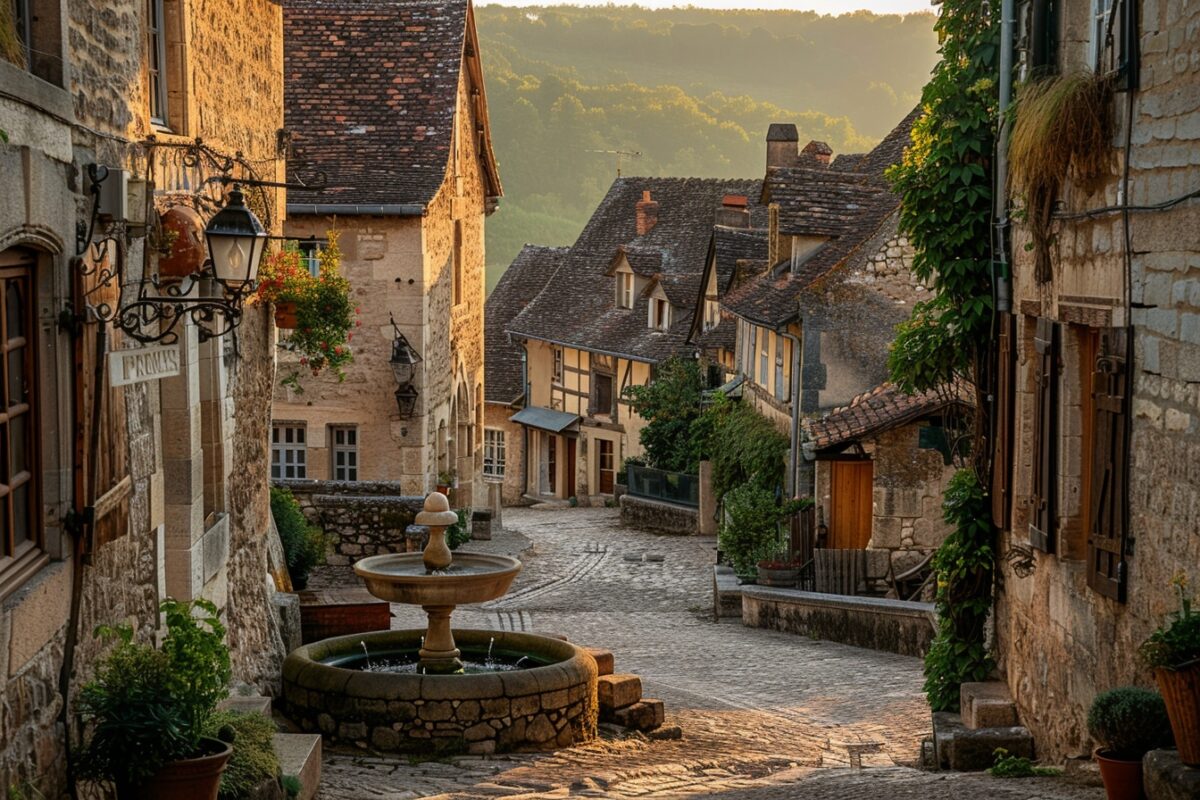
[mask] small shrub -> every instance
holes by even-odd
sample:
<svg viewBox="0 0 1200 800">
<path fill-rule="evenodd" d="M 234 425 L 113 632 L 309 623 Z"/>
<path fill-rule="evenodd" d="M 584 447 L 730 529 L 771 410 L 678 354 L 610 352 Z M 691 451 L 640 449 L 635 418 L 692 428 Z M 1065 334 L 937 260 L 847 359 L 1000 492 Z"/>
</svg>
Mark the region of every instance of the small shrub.
<svg viewBox="0 0 1200 800">
<path fill-rule="evenodd" d="M 471 508 L 454 509 L 458 518 L 457 522 L 446 528 L 446 542 L 449 549 L 456 550 L 471 539 L 470 521 L 471 517 Z"/>
<path fill-rule="evenodd" d="M 324 564 L 329 545 L 328 539 L 320 528 L 310 525 L 301 510 L 298 502 L 290 490 L 282 487 L 272 487 L 270 492 L 271 510 L 281 541 L 290 577 L 297 588 L 303 588 L 313 567 Z"/>
<path fill-rule="evenodd" d="M 1139 760 L 1150 750 L 1170 745 L 1173 739 L 1164 701 L 1158 693 L 1145 688 L 1129 686 L 1112 689 L 1097 695 L 1090 708 L 1087 721 L 1090 735 L 1116 759 Z"/>
<path fill-rule="evenodd" d="M 303 785 L 298 776 L 294 775 L 285 775 L 282 779 L 281 784 L 286 796 L 289 800 L 293 800 L 298 797 L 300 793 L 303 789 Z"/>
<path fill-rule="evenodd" d="M 1178 596 L 1179 609 L 1168 616 L 1169 622 L 1159 628 L 1140 646 L 1139 653 L 1150 668 L 1180 669 L 1200 661 L 1200 613 L 1193 613 L 1186 575 L 1179 573 L 1172 581 Z"/>
<path fill-rule="evenodd" d="M 775 557 L 786 548 L 779 523 L 802 507 L 804 501 L 794 501 L 781 505 L 777 504 L 774 493 L 755 484 L 745 484 L 727 493 L 725 504 L 728 519 L 720 528 L 718 540 L 721 550 L 727 556 L 738 577 L 749 578 L 755 575 L 758 562 Z"/>
<path fill-rule="evenodd" d="M 233 752 L 222 775 L 219 792 L 219 800 L 238 800 L 249 797 L 253 791 L 265 781 L 277 779 L 280 773 L 279 761 L 274 749 L 273 738 L 277 730 L 274 722 L 263 714 L 222 711 L 213 715 L 208 724 L 208 735 L 219 738 L 233 745 Z"/>
<path fill-rule="evenodd" d="M 998 748 L 994 751 L 995 759 L 994 765 L 986 771 L 994 777 L 1003 778 L 1052 777 L 1061 775 L 1061 770 L 1051 767 L 1038 766 L 1027 757 L 1011 755 L 1005 748 Z"/>
</svg>

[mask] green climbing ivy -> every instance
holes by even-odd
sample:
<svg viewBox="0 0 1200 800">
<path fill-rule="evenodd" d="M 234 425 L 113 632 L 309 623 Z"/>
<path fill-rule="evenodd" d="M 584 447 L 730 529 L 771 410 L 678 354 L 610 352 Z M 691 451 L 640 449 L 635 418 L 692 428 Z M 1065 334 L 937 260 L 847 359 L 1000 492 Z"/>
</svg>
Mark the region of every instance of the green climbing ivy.
<svg viewBox="0 0 1200 800">
<path fill-rule="evenodd" d="M 891 378 L 904 392 L 919 392 L 962 380 L 977 387 L 975 438 L 971 449 L 974 465 L 957 473 L 944 492 L 944 519 L 954 527 L 934 558 L 940 628 L 925 660 L 926 694 L 933 710 L 958 710 L 960 683 L 985 679 L 994 666 L 987 648 L 985 623 L 991 607 L 994 564 L 993 532 L 987 491 L 989 449 L 982 440 L 984 404 L 978 396 L 980 374 L 990 347 L 993 314 L 991 244 L 994 140 L 998 106 L 999 3 L 980 3 L 975 0 L 942 0 L 937 25 L 941 58 L 922 94 L 923 115 L 914 125 L 911 144 L 902 161 L 887 172 L 894 189 L 901 197 L 899 226 L 915 249 L 913 270 L 933 291 L 933 298 L 916 306 L 910 319 L 900 325 L 888 359 Z"/>
</svg>

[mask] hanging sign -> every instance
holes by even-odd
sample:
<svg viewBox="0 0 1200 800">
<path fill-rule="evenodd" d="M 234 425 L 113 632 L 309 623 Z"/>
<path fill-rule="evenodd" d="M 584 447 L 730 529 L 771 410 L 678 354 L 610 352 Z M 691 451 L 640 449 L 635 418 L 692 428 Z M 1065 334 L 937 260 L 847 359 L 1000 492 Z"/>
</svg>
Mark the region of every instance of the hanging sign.
<svg viewBox="0 0 1200 800">
<path fill-rule="evenodd" d="M 180 350 L 178 345 L 170 345 L 113 351 L 109 353 L 110 386 L 117 387 L 180 375 Z"/>
</svg>

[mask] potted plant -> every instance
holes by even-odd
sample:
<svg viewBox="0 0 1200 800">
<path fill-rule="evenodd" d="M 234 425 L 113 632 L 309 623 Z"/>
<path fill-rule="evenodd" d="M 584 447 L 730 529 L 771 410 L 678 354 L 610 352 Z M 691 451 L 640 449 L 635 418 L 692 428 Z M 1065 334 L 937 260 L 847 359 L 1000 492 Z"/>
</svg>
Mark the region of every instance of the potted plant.
<svg viewBox="0 0 1200 800">
<path fill-rule="evenodd" d="M 779 505 L 774 492 L 755 483 L 746 483 L 728 492 L 724 497 L 725 519 L 719 531 L 718 542 L 722 553 L 734 569 L 735 574 L 745 582 L 754 582 L 759 562 L 770 560 L 784 549 L 780 524 L 787 516 L 796 512 L 804 501 L 792 501 Z"/>
<path fill-rule="evenodd" d="M 127 626 L 101 626 L 97 634 L 118 640 L 112 650 L 98 663 L 95 677 L 81 688 L 78 701 L 79 713 L 88 735 L 79 759 L 80 776 L 111 785 L 119 800 L 216 800 L 223 771 L 232 751 L 228 743 L 206 735 L 218 702 L 226 696 L 230 672 L 229 653 L 223 641 L 225 631 L 215 605 L 202 599 L 189 602 L 168 600 L 160 606 L 166 617 L 166 634 L 159 648 L 133 640 L 133 629 Z"/>
<path fill-rule="evenodd" d="M 1171 738 L 1166 709 L 1162 698 L 1154 691 L 1140 687 L 1129 686 L 1112 689 L 1097 695 L 1092 704 L 1087 719 L 1089 732 L 1099 745 L 1095 753 L 1109 800 L 1138 800 L 1143 797 L 1142 782 L 1142 758 L 1148 751 L 1170 744 Z"/>
<path fill-rule="evenodd" d="M 472 512 L 470 508 L 454 509 L 458 520 L 446 529 L 446 543 L 450 550 L 456 550 L 472 538 Z"/>
<path fill-rule="evenodd" d="M 271 487 L 270 500 L 272 514 L 284 553 L 289 575 L 293 588 L 298 591 L 306 588 L 308 577 L 314 567 L 324 564 L 329 547 L 329 541 L 322 529 L 310 524 L 304 516 L 296 499 L 289 489 L 282 487 Z"/>
<path fill-rule="evenodd" d="M 293 331 L 278 344 L 283 349 L 299 354 L 299 365 L 317 377 L 326 368 L 334 373 L 340 383 L 345 377 L 344 367 L 353 361 L 350 345 L 354 328 L 360 326 L 359 310 L 352 301 L 350 283 L 340 273 L 340 254 L 337 231 L 329 231 L 327 244 L 319 253 L 320 271 L 315 277 L 302 262 L 301 252 L 293 246 L 284 248 L 264 259 L 259 272 L 258 297 L 275 305 L 276 326 Z M 293 370 L 282 379 L 284 384 L 300 392 L 299 370 Z"/>
<path fill-rule="evenodd" d="M 449 496 L 452 489 L 457 488 L 458 483 L 457 478 L 456 471 L 452 469 L 439 472 L 437 479 L 437 491 L 445 495 Z"/>
<path fill-rule="evenodd" d="M 1188 584 L 1186 576 L 1179 573 L 1172 582 L 1178 595 L 1179 609 L 1169 616 L 1168 622 L 1153 632 L 1140 648 L 1141 657 L 1154 671 L 1155 678 L 1164 699 L 1182 762 L 1189 766 L 1200 766 L 1200 614 L 1192 611 L 1192 599 L 1187 595 Z"/>
<path fill-rule="evenodd" d="M 760 585 L 793 588 L 797 585 L 801 565 L 798 561 L 778 559 L 762 560 L 757 563 L 757 581 Z"/>
</svg>

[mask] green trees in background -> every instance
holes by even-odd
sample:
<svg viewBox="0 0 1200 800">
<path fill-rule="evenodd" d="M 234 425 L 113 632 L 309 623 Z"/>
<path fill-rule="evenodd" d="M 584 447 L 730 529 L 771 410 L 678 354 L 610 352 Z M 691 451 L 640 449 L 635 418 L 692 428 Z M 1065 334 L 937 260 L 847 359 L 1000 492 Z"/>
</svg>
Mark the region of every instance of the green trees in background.
<svg viewBox="0 0 1200 800">
<path fill-rule="evenodd" d="M 771 122 L 786 121 L 797 124 L 802 144 L 811 138 L 827 141 L 837 153 L 865 151 L 914 107 L 936 53 L 932 15 L 884 16 L 860 13 L 828 18 L 805 12 L 675 9 L 655 11 L 633 7 L 483 7 L 477 10 L 494 143 L 505 189 L 502 211 L 488 221 L 488 283 L 490 288 L 526 242 L 553 245 L 571 244 L 615 177 L 616 156 L 589 151 L 616 150 L 639 151 L 641 158 L 623 162 L 623 174 L 710 177 L 758 177 L 763 172 L 765 131 Z"/>
</svg>

